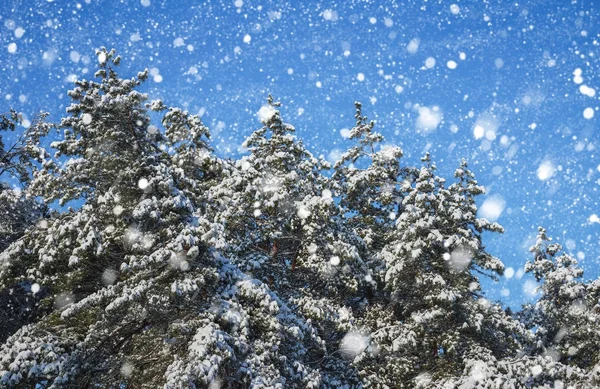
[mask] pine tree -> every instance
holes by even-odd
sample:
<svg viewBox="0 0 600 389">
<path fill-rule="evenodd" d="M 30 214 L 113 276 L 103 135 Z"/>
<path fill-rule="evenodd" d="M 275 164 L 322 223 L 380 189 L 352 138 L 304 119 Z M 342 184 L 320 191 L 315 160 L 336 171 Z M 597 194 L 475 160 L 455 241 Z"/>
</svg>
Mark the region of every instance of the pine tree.
<svg viewBox="0 0 600 389">
<path fill-rule="evenodd" d="M 382 147 L 384 137 L 379 133 L 373 130 L 375 123 L 362 114 L 362 106 L 361 102 L 355 102 L 356 111 L 355 115 L 356 123 L 349 133 L 349 139 L 358 141 L 358 145 L 352 147 L 341 156 L 340 160 L 335 163 L 333 179 L 337 187 L 335 191 L 340 193 L 340 204 L 348 220 L 347 222 L 371 250 L 376 251 L 383 247 L 385 234 L 394 225 L 394 221 L 400 211 L 403 194 L 401 187 L 406 180 L 410 180 L 415 173 L 413 169 L 400 166 L 400 159 L 403 154 L 401 147 L 387 145 Z"/>
<path fill-rule="evenodd" d="M 323 343 L 323 348 L 315 349 L 306 357 L 321 366 L 322 383 L 332 382 L 334 386 L 354 379 L 352 371 L 338 352 L 343 337 L 352 324 L 352 305 L 359 300 L 364 286 L 365 266 L 359 254 L 360 240 L 342 224 L 341 212 L 333 197 L 332 184 L 321 172 L 329 167 L 326 162 L 312 156 L 293 135 L 294 127 L 282 121 L 279 109 L 280 105 L 269 96 L 268 103 L 259 112 L 264 126 L 252 133 L 243 144 L 251 153 L 236 162 L 227 164 L 222 181 L 209 190 L 213 223 L 206 233 L 236 265 L 268 285 L 306 320 L 314 325 Z M 348 374 L 340 374 L 342 370 L 349 370 Z"/>
<path fill-rule="evenodd" d="M 489 275 L 502 274 L 503 263 L 486 252 L 481 240 L 483 230 L 502 231 L 500 226 L 483 219 L 477 219 L 474 197 L 483 192 L 464 162 L 455 174 L 459 181 L 446 189 L 445 180 L 435 175 L 436 168 L 427 154 L 423 159 L 424 164 L 411 181 L 405 179 L 401 188 L 403 193 L 400 211 L 393 227 L 387 233 L 386 244 L 379 254 L 386 267 L 381 275 L 384 293 L 378 305 L 364 321 L 372 330 L 372 340 L 379 349 L 378 355 L 365 358 L 366 368 L 363 373 L 373 385 L 389 385 L 401 381 L 406 388 L 463 372 L 465 360 L 483 350 L 496 357 L 508 356 L 518 348 L 518 343 L 511 337 L 506 338 L 505 333 L 522 331 L 519 324 L 506 315 L 499 306 L 492 304 L 481 295 L 479 281 L 473 272 L 478 271 Z"/>
<path fill-rule="evenodd" d="M 158 100 L 147 105 L 151 109 L 165 112 L 162 131 L 152 125 L 144 103 L 147 97 L 135 90 L 147 76 L 146 71 L 129 80 L 120 79 L 114 71 L 120 60 L 113 51 L 98 50 L 100 68 L 96 74 L 100 82 L 80 80 L 69 94 L 74 101 L 68 109 L 70 116 L 62 120 L 63 139 L 52 144 L 57 151 L 55 158 L 43 160 L 43 169 L 35 173 L 30 193 L 42 195 L 47 202 L 80 204 L 30 230 L 0 254 L 0 281 L 5 285 L 20 281 L 32 282 L 32 292 L 46 289 L 48 296 L 42 300 L 49 313 L 31 325 L 23 326 L 0 347 L 0 386 L 7 387 L 145 387 L 188 388 L 222 384 L 228 387 L 286 387 L 319 385 L 320 375 L 303 360 L 309 349 L 322 349 L 322 343 L 309 322 L 300 318 L 262 282 L 248 277 L 217 252 L 203 244 L 200 225 L 207 224 L 199 203 L 203 184 L 216 173 L 208 167 L 214 159 L 203 138 L 209 133 L 198 118 L 178 109 L 168 109 Z"/>
<path fill-rule="evenodd" d="M 46 155 L 45 149 L 40 146 L 40 139 L 48 133 L 51 128 L 45 121 L 46 113 L 41 113 L 36 118 L 34 123 L 24 130 L 13 143 L 6 145 L 1 134 L 0 135 L 0 251 L 4 250 L 10 243 L 16 239 L 42 216 L 46 210 L 42 205 L 32 199 L 27 199 L 23 189 L 27 187 L 37 166 Z M 0 115 L 0 132 L 9 131 L 14 132 L 22 122 L 22 116 L 12 109 L 8 115 Z"/>
<path fill-rule="evenodd" d="M 47 212 L 47 208 L 35 199 L 26 197 L 25 192 L 33 173 L 37 168 L 37 163 L 46 155 L 46 151 L 39 146 L 40 138 L 47 134 L 50 128 L 44 120 L 46 113 L 41 113 L 32 124 L 21 133 L 14 142 L 6 145 L 0 133 L 0 252 L 7 248 L 10 244 L 23 235 L 28 228 L 32 228 Z M 40 313 L 36 306 L 39 296 L 31 296 L 28 292 L 31 284 L 25 283 L 14 283 L 0 290 L 0 304 L 3 308 L 0 312 L 0 343 L 20 327 L 34 320 Z M 9 115 L 0 115 L 0 132 L 13 132 L 23 123 L 21 115 L 14 111 L 10 111 Z"/>
<path fill-rule="evenodd" d="M 597 327 L 600 311 L 598 303 L 600 296 L 599 282 L 586 283 L 582 281 L 583 270 L 577 266 L 577 259 L 566 253 L 561 253 L 562 246 L 548 237 L 544 228 L 539 227 L 536 242 L 529 250 L 535 255 L 533 261 L 529 261 L 525 267 L 526 271 L 533 274 L 537 281 L 543 281 L 539 288 L 542 293 L 540 299 L 533 305 L 527 306 L 523 313 L 527 325 L 531 328 L 536 328 L 535 335 L 536 342 L 533 346 L 534 352 L 552 357 L 555 361 L 585 369 L 594 368 L 600 361 L 600 331 Z"/>
</svg>

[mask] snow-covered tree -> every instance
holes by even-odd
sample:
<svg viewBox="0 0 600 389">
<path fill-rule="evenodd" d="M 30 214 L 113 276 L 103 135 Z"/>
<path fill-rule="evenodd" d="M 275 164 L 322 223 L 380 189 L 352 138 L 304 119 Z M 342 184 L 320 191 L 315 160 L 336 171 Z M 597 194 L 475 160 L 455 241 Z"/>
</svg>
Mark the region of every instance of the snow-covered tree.
<svg viewBox="0 0 600 389">
<path fill-rule="evenodd" d="M 0 143 L 0 179 L 23 183 L 19 191 L 4 183 L 0 192 L 0 301 L 5 309 L 0 312 L 0 388 L 298 388 L 595 388 L 600 384 L 599 341 L 600 281 L 584 282 L 576 260 L 551 243 L 542 228 L 532 251 L 535 257 L 525 268 L 541 282 L 542 298 L 515 317 L 484 297 L 478 277 L 502 275 L 504 264 L 485 250 L 483 232 L 502 232 L 500 225 L 477 217 L 476 197 L 484 192 L 464 160 L 456 171 L 454 182 L 448 186 L 427 154 L 419 167 L 401 165 L 402 149 L 387 145 L 356 102 L 356 123 L 349 138 L 358 143 L 344 154 L 329 176 L 327 163 L 313 156 L 282 119 L 278 104 L 271 97 L 258 113 L 263 125 L 243 143 L 250 153 L 236 160 L 218 158 L 209 146 L 209 131 L 198 116 L 149 98 L 140 90 L 148 72 L 124 80 L 115 73 L 121 58 L 104 48 L 97 51 L 99 67 L 93 80 L 79 80 L 68 94 L 72 101 L 59 125 L 48 124 L 41 115 L 12 148 Z M 40 138 L 55 126 L 60 132 L 51 157 L 40 145 Z M 13 130 L 20 119 L 14 114 L 0 117 L 0 129 Z M 41 198 L 53 211 L 44 213 L 38 202 Z"/>
<path fill-rule="evenodd" d="M 536 243 L 530 249 L 534 256 L 533 260 L 528 262 L 525 269 L 534 275 L 537 280 L 542 282 L 539 289 L 542 294 L 540 298 L 535 304 L 527 306 L 524 311 L 525 323 L 531 328 L 535 328 L 535 338 L 534 351 L 552 357 L 555 361 L 585 369 L 594 368 L 600 361 L 600 329 L 597 324 L 600 319 L 600 290 L 598 281 L 586 283 L 582 280 L 583 270 L 577 266 L 577 259 L 566 253 L 561 253 L 562 246 L 548 237 L 544 228 L 539 227 Z"/>
<path fill-rule="evenodd" d="M 403 180 L 401 207 L 394 226 L 387 231 L 386 244 L 379 254 L 386 267 L 380 275 L 384 292 L 377 305 L 365 319 L 365 325 L 370 328 L 372 341 L 379 352 L 364 358 L 363 373 L 373 385 L 391 385 L 395 382 L 402 382 L 404 387 L 412 387 L 424 379 L 433 380 L 459 374 L 464 368 L 464 360 L 477 349 L 484 348 L 492 355 L 503 358 L 518 348 L 516 339 L 506 334 L 522 331 L 519 324 L 504 313 L 500 307 L 491 303 L 481 295 L 478 278 L 474 274 L 475 270 L 492 275 L 502 273 L 503 264 L 485 250 L 481 238 L 482 231 L 502 231 L 499 225 L 477 218 L 474 197 L 483 192 L 464 161 L 454 175 L 459 181 L 446 189 L 445 180 L 435 175 L 436 168 L 427 154 L 423 159 L 424 164 L 411 179 Z"/>
<path fill-rule="evenodd" d="M 40 139 L 48 133 L 51 128 L 49 124 L 45 122 L 46 113 L 42 113 L 36 117 L 35 121 L 18 136 L 16 140 L 6 144 L 1 132 L 14 132 L 22 122 L 22 117 L 15 110 L 6 115 L 0 115 L 0 251 L 4 250 L 8 245 L 41 217 L 45 210 L 43 206 L 37 202 L 24 196 L 24 189 L 29 183 L 33 173 L 37 168 L 37 164 L 47 155 L 45 149 L 40 146 Z"/>
<path fill-rule="evenodd" d="M 325 343 L 325 348 L 312 350 L 308 357 L 318 361 L 325 375 L 334 370 L 347 369 L 347 362 L 337 353 L 341 339 L 352 324 L 352 305 L 357 303 L 366 284 L 364 280 L 366 268 L 359 254 L 361 240 L 342 223 L 342 212 L 334 200 L 331 181 L 321 173 L 329 164 L 314 157 L 293 134 L 295 128 L 281 119 L 279 105 L 270 96 L 267 103 L 258 113 L 264 126 L 252 133 L 243 144 L 251 153 L 237 161 L 228 163 L 223 170 L 223 179 L 209 190 L 212 225 L 207 226 L 207 243 L 214 242 L 238 266 L 270 286 L 288 304 L 307 320 L 312 322 Z"/>
<path fill-rule="evenodd" d="M 356 111 L 355 115 L 356 123 L 349 133 L 349 139 L 357 141 L 357 144 L 344 153 L 334 166 L 335 171 L 333 176 L 336 189 L 340 197 L 340 204 L 348 220 L 347 222 L 371 250 L 377 251 L 383 246 L 386 233 L 394 224 L 395 218 L 400 212 L 403 195 L 401 188 L 402 183 L 414 174 L 414 169 L 400 166 L 400 159 L 403 154 L 400 147 L 389 145 L 381 145 L 385 138 L 379 133 L 373 130 L 375 124 L 362 114 L 362 106 L 361 102 L 355 102 Z"/>
<path fill-rule="evenodd" d="M 23 235 L 26 229 L 31 228 L 47 211 L 46 207 L 35 199 L 26 197 L 25 193 L 33 172 L 37 169 L 37 164 L 46 155 L 46 151 L 40 146 L 40 139 L 50 130 L 50 126 L 45 121 L 45 113 L 38 115 L 31 126 L 27 127 L 14 141 L 6 141 L 1 132 L 14 132 L 23 123 L 21 115 L 13 111 L 6 115 L 0 115 L 0 253 L 11 243 Z M 28 293 L 30 285 L 26 283 L 15 283 L 0 289 L 0 341 L 4 340 L 21 326 L 35 319 L 39 313 L 36 307 L 37 298 Z"/>
<path fill-rule="evenodd" d="M 60 125 L 64 137 L 51 146 L 57 150 L 55 158 L 43 160 L 43 169 L 35 174 L 30 193 L 42 195 L 47 202 L 73 203 L 76 207 L 46 220 L 27 232 L 0 254 L 0 282 L 5 285 L 20 281 L 30 282 L 32 294 L 45 289 L 48 296 L 42 300 L 49 313 L 34 323 L 21 328 L 0 347 L 0 386 L 7 387 L 146 387 L 186 388 L 214 386 L 264 388 L 336 386 L 347 378 L 328 380 L 305 360 L 310 351 L 327 349 L 311 322 L 300 317 L 265 284 L 248 276 L 211 248 L 202 243 L 200 226 L 207 223 L 199 205 L 202 183 L 213 175 L 210 152 L 203 139 L 209 133 L 198 118 L 155 101 L 148 108 L 165 111 L 162 131 L 152 125 L 144 103 L 147 96 L 135 90 L 147 76 L 146 71 L 127 81 L 118 77 L 115 70 L 120 58 L 103 48 L 97 52 L 100 68 L 96 81 L 80 80 L 69 94 L 73 101 Z"/>
</svg>

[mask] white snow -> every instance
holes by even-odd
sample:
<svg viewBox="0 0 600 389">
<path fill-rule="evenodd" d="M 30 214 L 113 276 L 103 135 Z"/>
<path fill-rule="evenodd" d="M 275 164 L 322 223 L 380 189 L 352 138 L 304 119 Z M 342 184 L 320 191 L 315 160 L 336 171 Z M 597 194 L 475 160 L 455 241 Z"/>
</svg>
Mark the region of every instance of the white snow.
<svg viewBox="0 0 600 389">
<path fill-rule="evenodd" d="M 243 42 L 247 44 L 249 44 L 250 43 L 252 38 L 251 37 L 249 34 L 246 34 L 243 38 Z"/>
<path fill-rule="evenodd" d="M 477 119 L 474 125 L 473 130 L 473 134 L 475 139 L 480 139 L 484 137 L 488 140 L 494 140 L 496 137 L 496 133 L 499 126 L 499 122 L 495 115 L 494 115 L 489 112 L 483 112 Z"/>
<path fill-rule="evenodd" d="M 435 58 L 431 57 L 428 57 L 425 61 L 425 66 L 427 69 L 431 69 L 435 66 L 436 62 Z"/>
<path fill-rule="evenodd" d="M 16 27 L 16 23 L 15 21 L 11 19 L 6 19 L 4 23 L 5 28 L 6 28 L 10 30 L 14 30 Z"/>
<path fill-rule="evenodd" d="M 573 82 L 577 84 L 579 84 L 583 83 L 582 71 L 581 68 L 577 68 L 573 73 Z"/>
<path fill-rule="evenodd" d="M 505 208 L 506 204 L 505 200 L 499 195 L 495 195 L 487 198 L 484 202 L 479 210 L 481 217 L 485 218 L 492 222 L 496 221 L 501 215 Z"/>
<path fill-rule="evenodd" d="M 306 207 L 299 207 L 297 211 L 297 214 L 300 219 L 305 219 L 309 217 L 311 213 Z"/>
<path fill-rule="evenodd" d="M 588 119 L 592 119 L 594 116 L 594 109 L 589 107 L 584 109 L 583 114 L 584 118 L 590 120 Z"/>
<path fill-rule="evenodd" d="M 86 125 L 89 125 L 92 121 L 92 115 L 88 113 L 84 113 L 81 118 L 83 123 Z"/>
<path fill-rule="evenodd" d="M 69 57 L 72 62 L 76 63 L 80 61 L 81 56 L 79 52 L 73 50 L 72 52 L 71 50 Z"/>
<path fill-rule="evenodd" d="M 60 310 L 73 303 L 74 301 L 74 297 L 71 293 L 65 292 L 64 292 L 57 295 L 54 300 L 54 305 L 57 310 Z"/>
<path fill-rule="evenodd" d="M 582 84 L 579 88 L 580 93 L 589 97 L 594 97 L 596 93 L 595 89 Z"/>
<path fill-rule="evenodd" d="M 209 389 L 221 389 L 222 385 L 222 383 L 221 379 L 217 377 L 212 381 L 211 382 L 208 388 Z"/>
<path fill-rule="evenodd" d="M 334 21 L 338 20 L 338 15 L 337 11 L 329 9 L 325 9 L 327 10 L 324 10 L 322 15 L 324 20 L 329 21 Z"/>
<path fill-rule="evenodd" d="M 406 47 L 407 51 L 411 54 L 415 54 L 418 51 L 420 43 L 420 39 L 416 38 L 415 38 L 411 40 Z"/>
<path fill-rule="evenodd" d="M 360 354 L 365 351 L 369 344 L 369 337 L 363 335 L 357 332 L 348 332 L 344 337 L 341 342 L 340 347 L 340 351 L 343 356 L 351 360 L 352 360 Z"/>
<path fill-rule="evenodd" d="M 133 371 L 134 367 L 130 362 L 125 362 L 121 367 L 120 371 L 121 375 L 127 378 L 130 377 Z"/>
<path fill-rule="evenodd" d="M 475 125 L 473 130 L 474 138 L 476 139 L 480 139 L 484 136 L 485 132 L 485 130 L 482 126 L 478 125 Z"/>
<path fill-rule="evenodd" d="M 451 252 L 450 257 L 448 264 L 454 271 L 459 272 L 466 270 L 471 262 L 472 256 L 472 251 L 467 247 L 460 246 Z"/>
<path fill-rule="evenodd" d="M 105 53 L 104 52 L 100 52 L 97 57 L 100 64 L 104 64 L 106 62 L 107 58 Z"/>
<path fill-rule="evenodd" d="M 9 44 L 7 48 L 9 53 L 13 54 L 16 53 L 17 49 L 17 44 L 13 42 Z"/>
<path fill-rule="evenodd" d="M 264 105 L 258 110 L 257 115 L 261 123 L 265 124 L 269 122 L 273 117 L 276 113 L 276 110 L 270 105 Z"/>
<path fill-rule="evenodd" d="M 121 215 L 124 210 L 124 208 L 120 205 L 116 205 L 113 209 L 113 213 L 118 216 Z"/>
<path fill-rule="evenodd" d="M 105 285 L 113 285 L 116 280 L 117 276 L 117 272 L 113 269 L 109 268 L 105 269 L 102 275 L 102 283 Z"/>
<path fill-rule="evenodd" d="M 23 28 L 19 27 L 14 30 L 14 34 L 17 39 L 19 39 L 24 35 L 25 31 Z"/>
<path fill-rule="evenodd" d="M 419 115 L 417 119 L 416 124 L 417 128 L 426 132 L 432 131 L 436 129 L 440 123 L 444 116 L 438 106 L 428 107 L 423 106 L 418 108 Z"/>
<path fill-rule="evenodd" d="M 454 60 L 450 60 L 448 61 L 447 62 L 447 67 L 452 70 L 456 69 L 457 67 L 457 62 L 453 61 Z"/>
<path fill-rule="evenodd" d="M 452 14 L 456 15 L 460 13 L 460 8 L 457 4 L 453 4 L 450 6 L 450 10 Z"/>
<path fill-rule="evenodd" d="M 531 297 L 535 296 L 537 294 L 538 288 L 537 284 L 534 280 L 528 279 L 524 282 L 523 287 L 523 292 L 527 295 Z"/>
<path fill-rule="evenodd" d="M 551 161 L 544 161 L 544 162 L 540 164 L 537 170 L 537 176 L 539 180 L 545 181 L 551 178 L 554 174 L 556 169 Z"/>
<path fill-rule="evenodd" d="M 150 0 L 141 0 L 141 5 L 145 7 L 151 6 L 149 5 L 151 4 Z"/>
<path fill-rule="evenodd" d="M 145 190 L 149 185 L 149 181 L 145 178 L 141 178 L 138 182 L 138 187 L 143 190 Z"/>
<path fill-rule="evenodd" d="M 357 76 L 357 80 L 361 82 L 365 80 L 365 76 L 364 73 L 358 73 Z"/>
<path fill-rule="evenodd" d="M 504 272 L 504 276 L 508 279 L 510 279 L 515 275 L 515 271 L 514 268 L 510 267 L 507 267 Z"/>
</svg>

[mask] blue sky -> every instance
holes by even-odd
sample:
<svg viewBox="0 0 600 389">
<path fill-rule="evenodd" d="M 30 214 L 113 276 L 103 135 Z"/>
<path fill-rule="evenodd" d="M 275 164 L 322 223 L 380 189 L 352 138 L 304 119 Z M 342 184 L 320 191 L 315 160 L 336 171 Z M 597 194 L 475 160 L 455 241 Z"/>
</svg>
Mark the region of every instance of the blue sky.
<svg viewBox="0 0 600 389">
<path fill-rule="evenodd" d="M 355 1 L 303 2 L 233 0 L 200 2 L 144 0 L 118 1 L 21 1 L 7 0 L 0 9 L 0 113 L 14 107 L 30 119 L 40 110 L 49 111 L 55 120 L 64 114 L 73 80 L 92 77 L 97 62 L 93 52 L 100 46 L 113 47 L 123 56 L 120 76 L 129 77 L 147 67 L 152 75 L 143 88 L 151 97 L 200 114 L 213 133 L 213 145 L 221 156 L 237 156 L 244 138 L 260 125 L 255 115 L 270 92 L 283 103 L 282 114 L 313 153 L 332 159 L 351 144 L 343 137 L 354 122 L 354 100 L 363 101 L 364 113 L 375 121 L 388 142 L 403 146 L 406 164 L 414 164 L 428 150 L 442 175 L 449 179 L 463 156 L 489 193 L 478 200 L 483 214 L 505 226 L 506 234 L 486 236 L 486 247 L 512 269 L 499 283 L 485 283 L 487 295 L 515 307 L 534 298 L 532 280 L 520 271 L 529 257 L 528 249 L 540 225 L 581 262 L 588 279 L 599 277 L 600 189 L 598 69 L 600 13 L 593 1 L 405 1 L 399 2 Z"/>
</svg>

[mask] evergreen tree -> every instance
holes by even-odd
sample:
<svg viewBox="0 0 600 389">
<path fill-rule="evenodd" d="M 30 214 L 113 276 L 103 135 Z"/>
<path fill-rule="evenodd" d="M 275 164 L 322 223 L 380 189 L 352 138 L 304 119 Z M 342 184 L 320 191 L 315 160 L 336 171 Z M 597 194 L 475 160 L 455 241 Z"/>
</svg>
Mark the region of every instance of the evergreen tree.
<svg viewBox="0 0 600 389">
<path fill-rule="evenodd" d="M 237 160 L 220 159 L 209 146 L 209 132 L 198 116 L 149 98 L 139 91 L 148 74 L 144 71 L 131 79 L 122 79 L 115 73 L 120 60 L 113 50 L 99 49 L 95 80 L 80 80 L 68 94 L 73 100 L 59 126 L 46 122 L 43 115 L 8 149 L 0 140 L 0 178 L 22 183 L 19 191 L 4 183 L 0 189 L 0 303 L 7 307 L 0 315 L 0 388 L 314 388 L 594 388 L 600 384 L 599 341 L 600 281 L 584 282 L 576 260 L 551 242 L 542 228 L 532 251 L 535 259 L 525 267 L 541 283 L 542 298 L 514 317 L 484 297 L 478 277 L 499 277 L 505 265 L 485 250 L 482 233 L 503 231 L 499 225 L 477 217 L 476 197 L 484 193 L 464 160 L 449 187 L 427 154 L 419 167 L 401 165 L 402 149 L 387 145 L 356 102 L 356 123 L 349 135 L 356 142 L 335 165 L 330 177 L 327 163 L 314 157 L 294 135 L 294 127 L 282 121 L 278 103 L 270 98 L 259 114 L 263 125 L 244 142 L 249 154 Z M 50 157 L 39 141 L 54 126 L 61 132 Z M 20 117 L 14 113 L 0 117 L 0 130 L 15 130 Z M 47 213 L 38 198 L 55 210 Z M 160 124 L 154 125 L 151 118 L 161 116 Z"/>
<path fill-rule="evenodd" d="M 41 113 L 31 125 L 12 143 L 7 145 L 0 133 L 0 251 L 4 250 L 9 244 L 20 236 L 25 230 L 36 222 L 45 213 L 45 208 L 37 202 L 24 196 L 24 189 L 29 184 L 32 174 L 37 168 L 36 163 L 40 163 L 46 155 L 45 149 L 40 146 L 40 139 L 49 132 L 50 127 L 45 121 L 46 113 Z M 8 115 L 0 115 L 0 132 L 13 132 L 22 122 L 22 117 L 16 112 L 11 110 Z"/>
<path fill-rule="evenodd" d="M 429 381 L 460 374 L 468 357 L 484 350 L 497 357 L 507 356 L 519 347 L 513 336 L 505 337 L 506 333 L 522 331 L 519 324 L 506 315 L 499 306 L 492 304 L 481 295 L 479 282 L 473 271 L 492 275 L 502 274 L 503 264 L 484 250 L 481 238 L 482 231 L 502 231 L 501 227 L 484 219 L 477 219 L 474 197 L 483 192 L 464 162 L 455 174 L 458 182 L 445 189 L 445 180 L 435 175 L 436 168 L 427 154 L 423 159 L 424 164 L 411 181 L 403 180 L 401 208 L 394 226 L 387 231 L 386 243 L 379 255 L 386 268 L 380 275 L 384 293 L 379 307 L 366 317 L 365 324 L 372 329 L 372 339 L 379 349 L 378 355 L 365 358 L 367 380 L 375 385 L 390 385 L 400 381 L 404 387 L 412 387 L 422 381 Z"/>
<path fill-rule="evenodd" d="M 375 124 L 362 114 L 362 106 L 361 102 L 355 102 L 356 111 L 355 115 L 356 123 L 349 133 L 349 139 L 355 140 L 359 143 L 352 147 L 341 156 L 334 166 L 335 171 L 333 177 L 337 192 L 340 194 L 340 203 L 347 222 L 371 250 L 376 251 L 383 247 L 385 234 L 394 224 L 394 220 L 400 212 L 402 199 L 404 194 L 401 188 L 405 181 L 410 179 L 415 173 L 414 169 L 400 166 L 400 159 L 403 154 L 401 148 L 396 146 L 381 145 L 385 137 L 373 130 Z"/>
<path fill-rule="evenodd" d="M 0 385 L 4 387 L 155 387 L 162 382 L 166 388 L 201 387 L 222 383 L 228 387 L 252 387 L 317 386 L 320 378 L 313 368 L 301 362 L 309 349 L 320 349 L 322 343 L 309 323 L 301 319 L 264 284 L 245 275 L 220 255 L 202 243 L 198 226 L 206 222 L 195 203 L 199 200 L 202 184 L 215 173 L 208 169 L 210 151 L 202 138 L 209 134 L 198 118 L 176 109 L 169 109 L 163 118 L 164 133 L 151 125 L 144 103 L 146 96 L 135 90 L 147 76 L 146 71 L 129 80 L 120 79 L 114 70 L 120 61 L 114 51 L 98 50 L 100 69 L 96 74 L 100 81 L 78 81 L 71 93 L 70 116 L 62 120 L 63 139 L 52 144 L 64 164 L 55 159 L 45 159 L 42 170 L 36 173 L 30 191 L 43 196 L 46 201 L 83 202 L 80 207 L 57 215 L 31 230 L 1 253 L 0 281 L 5 285 L 20 281 L 31 281 L 33 294 L 42 287 L 49 292 L 43 301 L 50 312 L 35 323 L 21 328 L 5 342 L 0 351 Z M 167 108 L 156 100 L 148 107 L 161 111 Z"/>
<path fill-rule="evenodd" d="M 539 227 L 536 243 L 529 249 L 534 255 L 533 261 L 529 261 L 525 267 L 526 271 L 534 275 L 537 281 L 543 281 L 539 288 L 542 295 L 534 305 L 527 306 L 523 313 L 527 326 L 535 329 L 535 341 L 533 352 L 552 357 L 555 361 L 585 369 L 594 368 L 600 361 L 600 330 L 597 325 L 600 315 L 600 291 L 598 282 L 586 283 L 582 282 L 583 270 L 577 266 L 577 260 L 566 253 L 561 253 L 562 247 L 557 243 L 552 243 L 552 239 L 548 237 L 544 228 Z"/>
<path fill-rule="evenodd" d="M 42 113 L 36 117 L 34 123 L 24 130 L 14 142 L 5 145 L 4 139 L 0 133 L 0 253 L 24 234 L 25 230 L 34 226 L 38 220 L 44 216 L 47 211 L 46 207 L 34 199 L 25 197 L 25 190 L 29 183 L 32 174 L 37 168 L 36 163 L 46 156 L 46 152 L 39 144 L 40 138 L 47 134 L 50 128 L 44 120 L 46 114 Z M 0 343 L 20 327 L 34 320 L 40 313 L 36 306 L 39 296 L 31 296 L 29 292 L 30 285 L 26 283 L 15 283 L 0 289 L 0 304 L 3 308 L 0 312 Z M 0 115 L 0 132 L 15 131 L 22 122 L 22 117 L 16 111 L 10 111 L 9 115 Z"/>
<path fill-rule="evenodd" d="M 308 321 L 313 323 L 323 341 L 323 348 L 312 350 L 306 358 L 318 362 L 324 382 L 330 381 L 336 384 L 354 379 L 351 368 L 347 374 L 340 374 L 349 369 L 345 360 L 337 353 L 341 340 L 352 324 L 352 307 L 360 298 L 364 284 L 365 266 L 359 254 L 360 240 L 342 224 L 341 212 L 333 197 L 331 182 L 320 172 L 328 167 L 327 163 L 312 156 L 293 135 L 294 127 L 283 122 L 276 102 L 269 95 L 268 104 L 259 111 L 263 127 L 252 133 L 243 144 L 251 153 L 237 162 L 227 164 L 222 181 L 209 190 L 213 224 L 209 228 L 207 234 L 234 263 L 271 287 L 288 304 Z"/>
</svg>

